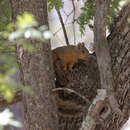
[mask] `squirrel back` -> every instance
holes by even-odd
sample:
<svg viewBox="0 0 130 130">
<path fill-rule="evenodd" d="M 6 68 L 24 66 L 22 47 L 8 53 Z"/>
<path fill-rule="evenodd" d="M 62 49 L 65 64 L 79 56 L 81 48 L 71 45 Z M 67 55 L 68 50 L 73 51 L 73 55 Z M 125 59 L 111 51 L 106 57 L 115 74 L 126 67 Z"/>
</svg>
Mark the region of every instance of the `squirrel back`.
<svg viewBox="0 0 130 130">
<path fill-rule="evenodd" d="M 68 67 L 69 70 L 72 70 L 73 65 L 77 62 L 78 62 L 78 59 L 83 59 L 84 61 L 87 57 L 88 59 L 89 53 L 87 49 L 86 49 L 83 43 L 80 43 L 76 46 L 71 45 L 69 46 L 65 46 L 59 47 L 53 50 L 52 49 L 53 64 L 55 64 L 55 62 L 59 59 L 62 63 L 64 67 L 64 69 L 65 71 Z"/>
</svg>

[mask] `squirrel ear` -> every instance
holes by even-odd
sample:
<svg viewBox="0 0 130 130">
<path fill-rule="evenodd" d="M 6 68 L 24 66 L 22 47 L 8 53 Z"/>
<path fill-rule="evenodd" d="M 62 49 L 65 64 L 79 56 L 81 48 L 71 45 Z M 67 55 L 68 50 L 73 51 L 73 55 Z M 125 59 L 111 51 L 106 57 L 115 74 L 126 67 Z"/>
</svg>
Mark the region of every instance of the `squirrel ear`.
<svg viewBox="0 0 130 130">
<path fill-rule="evenodd" d="M 78 49 L 82 48 L 81 47 L 81 43 L 78 43 L 77 46 Z"/>
<path fill-rule="evenodd" d="M 83 42 L 80 44 L 84 47 L 85 47 L 85 43 Z"/>
<path fill-rule="evenodd" d="M 83 43 L 78 43 L 77 46 L 78 49 L 82 49 L 80 48 L 85 47 L 84 43 L 82 42 Z"/>
</svg>

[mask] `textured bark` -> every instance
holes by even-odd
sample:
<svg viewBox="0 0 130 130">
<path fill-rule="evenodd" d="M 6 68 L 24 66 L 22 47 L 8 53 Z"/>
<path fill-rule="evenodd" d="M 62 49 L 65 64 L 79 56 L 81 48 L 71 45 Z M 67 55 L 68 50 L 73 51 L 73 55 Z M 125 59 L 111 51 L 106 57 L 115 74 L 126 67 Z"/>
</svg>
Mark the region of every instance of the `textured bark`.
<svg viewBox="0 0 130 130">
<path fill-rule="evenodd" d="M 98 130 L 111 130 L 119 130 L 121 127 L 126 121 L 130 115 L 130 82 L 130 61 L 129 63 L 130 55 L 130 26 L 127 20 L 130 16 L 130 5 L 129 5 L 123 9 L 121 13 L 121 16 L 115 21 L 113 30 L 112 31 L 108 38 L 108 43 L 110 50 L 111 61 L 113 77 L 114 81 L 114 91 L 117 96 L 116 97 L 119 104 L 119 106 L 124 116 L 121 116 L 117 113 L 111 112 L 109 116 L 101 123 L 97 125 L 95 129 Z M 90 58 L 85 64 L 80 63 L 75 65 L 72 72 L 68 72 L 64 73 L 62 69 L 58 70 L 60 67 L 58 62 L 57 69 L 55 67 L 56 71 L 57 81 L 56 87 L 64 87 L 72 89 L 77 92 L 86 97 L 91 102 L 95 96 L 98 88 L 100 88 L 99 71 L 98 73 L 97 65 L 96 67 Z M 67 93 L 62 91 L 63 92 L 58 93 L 57 96 L 57 100 L 59 119 L 60 125 L 59 123 L 60 130 L 79 130 L 81 126 L 81 124 L 84 119 L 86 113 L 89 106 L 89 104 L 86 104 L 81 98 L 79 101 L 78 96 L 77 96 L 71 93 Z"/>
<path fill-rule="evenodd" d="M 119 115 L 112 112 L 109 116 L 108 118 L 103 121 L 104 126 L 100 125 L 96 125 L 96 130 L 103 130 L 105 126 L 105 130 L 119 130 L 121 127 L 126 121 L 130 115 L 130 66 L 130 61 L 129 63 L 130 55 L 130 25 L 127 20 L 130 16 L 130 5 L 124 7 L 119 18 L 115 21 L 112 31 L 108 38 L 108 40 L 112 62 L 112 69 L 114 80 L 115 85 L 114 88 L 115 91 L 117 96 L 117 100 L 120 106 L 120 108 L 123 113 L 124 117 L 120 116 Z M 74 90 L 84 96 L 91 101 L 95 97 L 97 89 L 100 88 L 99 72 L 98 71 L 97 66 L 93 65 L 96 63 L 90 62 L 93 60 L 88 60 L 90 61 L 87 61 L 86 65 L 80 63 L 80 65 L 76 64 L 72 73 L 68 72 L 65 76 L 63 71 L 60 71 L 60 74 L 56 74 L 60 77 L 61 84 L 58 82 L 56 83 L 57 87 L 65 87 L 70 88 Z M 70 94 L 61 92 L 57 94 L 57 96 L 58 100 L 57 100 L 59 120 L 59 126 L 60 130 L 79 130 L 80 127 L 87 110 L 89 106 L 89 104 L 87 104 L 81 99 L 73 94 Z M 38 2 L 32 7 L 33 2 L 29 1 L 30 3 L 26 5 L 25 6 L 22 2 L 21 5 L 16 3 L 20 2 L 18 1 L 12 0 L 14 9 L 16 9 L 17 13 L 22 14 L 20 13 L 24 11 L 24 6 L 27 7 L 27 10 L 31 10 L 31 8 L 35 9 L 38 5 L 41 6 Z M 45 116 L 43 114 L 45 109 L 39 108 L 35 112 L 41 111 L 42 112 L 40 118 L 44 119 Z M 27 71 L 28 73 L 28 69 L 32 74 L 32 75 L 37 73 L 35 71 L 31 69 L 31 70 L 27 67 Z M 39 19 L 43 17 L 44 16 L 42 13 L 41 15 L 37 15 L 35 16 Z M 35 109 L 36 106 L 30 106 L 30 108 Z M 25 117 L 31 119 L 32 115 L 27 114 L 30 117 Z M 27 58 L 28 56 L 23 55 L 23 58 Z M 33 102 L 32 104 L 37 104 L 37 102 Z M 23 68 L 19 68 L 22 70 L 26 71 Z M 30 114 L 32 114 L 32 110 L 30 110 Z M 72 109 L 68 109 L 70 108 L 70 103 Z M 29 106 L 28 105 L 27 110 L 29 110 Z M 36 113 L 33 115 L 37 117 Z M 32 125 L 37 122 L 31 122 L 33 124 Z M 23 76 L 26 82 L 27 81 L 28 77 L 26 80 Z M 43 105 L 46 102 L 42 102 Z M 45 72 L 42 69 L 43 73 Z M 46 123 L 47 121 L 48 120 L 44 121 Z M 41 76 L 45 76 L 44 74 Z M 40 91 L 38 94 L 40 95 Z M 50 120 L 50 124 L 51 126 L 51 122 Z M 30 76 L 29 78 L 32 79 Z M 69 84 L 66 83 L 69 82 Z M 17 10 L 18 7 L 18 12 Z"/>
<path fill-rule="evenodd" d="M 99 0 L 100 1 L 95 1 L 96 9 L 96 11 L 94 21 L 94 36 L 95 50 L 97 58 L 97 61 L 99 69 L 101 82 L 101 88 L 105 88 L 107 90 L 109 102 L 112 109 L 115 113 L 117 113 L 121 114 L 121 112 L 119 108 L 119 106 L 115 97 L 114 86 L 114 82 L 111 67 L 111 58 L 109 50 L 109 48 L 106 36 L 106 30 L 107 16 L 109 11 L 109 7 L 111 2 L 110 0 L 109 1 Z"/>
<path fill-rule="evenodd" d="M 58 108 L 59 124 L 59 129 L 62 130 L 79 130 L 81 126 L 83 120 L 86 115 L 88 109 L 91 102 L 96 95 L 97 91 L 96 91 L 101 85 L 100 86 L 99 74 L 96 62 L 90 57 L 86 59 L 86 61 L 79 60 L 78 63 L 73 66 L 73 70 L 70 72 L 69 70 L 65 72 L 63 70 L 62 63 L 61 65 L 58 61 L 57 63 L 54 68 L 55 68 L 56 76 L 56 87 L 61 87 L 61 89 L 58 93 L 58 90 L 56 94 L 56 99 Z M 69 91 L 64 91 L 64 89 L 62 91 L 62 88 L 64 88 L 73 90 L 75 92 Z"/>
<path fill-rule="evenodd" d="M 25 94 L 23 95 L 24 111 L 24 117 L 25 121 L 24 125 L 27 130 L 57 130 L 58 123 L 57 116 L 57 112 L 56 107 L 55 100 L 54 96 L 51 95 L 51 91 L 54 86 L 54 77 L 52 64 L 51 55 L 51 47 L 49 42 L 47 42 L 42 44 L 42 45 L 39 49 L 32 53 L 26 52 L 24 51 L 22 46 L 18 46 L 17 49 L 17 58 L 20 70 L 21 78 L 22 83 L 26 86 L 29 86 L 35 92 L 35 96 L 31 97 Z M 12 17 L 14 21 L 16 20 L 16 16 L 21 14 L 27 11 L 33 14 L 36 18 L 40 24 L 48 25 L 47 12 L 47 0 L 18 0 L 20 1 L 14 0 L 10 0 L 12 11 L 13 16 Z M 33 44 L 36 45 L 36 41 L 32 41 Z"/>
<path fill-rule="evenodd" d="M 110 51 L 112 59 L 112 69 L 114 78 L 115 86 L 115 90 L 120 108 L 123 113 L 124 117 L 120 116 L 116 114 L 112 113 L 111 114 L 105 122 L 106 130 L 119 130 L 120 128 L 126 121 L 130 115 L 130 60 L 129 62 L 130 56 L 130 25 L 127 20 L 130 16 L 130 4 L 123 8 L 120 16 L 115 22 L 112 30 L 110 36 L 109 34 L 108 40 L 110 47 Z"/>
<path fill-rule="evenodd" d="M 86 117 L 82 123 L 82 126 L 80 130 L 95 130 L 95 128 L 98 120 L 99 121 L 99 119 L 98 119 L 100 114 L 99 114 L 104 107 L 106 103 L 107 95 L 107 94 L 106 90 L 102 89 L 100 89 L 99 91 L 98 89 L 97 95 L 94 99 L 88 110 L 88 112 L 86 116 Z"/>
</svg>

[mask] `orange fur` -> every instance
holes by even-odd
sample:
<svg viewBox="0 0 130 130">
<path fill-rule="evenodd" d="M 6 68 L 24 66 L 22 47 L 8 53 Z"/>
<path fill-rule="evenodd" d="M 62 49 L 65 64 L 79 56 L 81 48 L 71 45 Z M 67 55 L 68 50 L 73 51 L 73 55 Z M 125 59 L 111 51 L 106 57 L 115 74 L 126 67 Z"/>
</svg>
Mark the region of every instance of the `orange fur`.
<svg viewBox="0 0 130 130">
<path fill-rule="evenodd" d="M 88 54 L 88 50 L 85 48 L 84 44 L 79 43 L 77 46 L 74 46 L 70 45 L 72 46 L 67 46 L 59 47 L 53 50 L 52 53 L 53 60 L 53 64 L 55 64 L 58 59 L 61 61 L 64 66 L 64 70 L 68 69 L 71 70 L 72 70 L 73 65 L 78 62 L 78 59 L 84 59 L 88 58 L 89 52 Z"/>
</svg>

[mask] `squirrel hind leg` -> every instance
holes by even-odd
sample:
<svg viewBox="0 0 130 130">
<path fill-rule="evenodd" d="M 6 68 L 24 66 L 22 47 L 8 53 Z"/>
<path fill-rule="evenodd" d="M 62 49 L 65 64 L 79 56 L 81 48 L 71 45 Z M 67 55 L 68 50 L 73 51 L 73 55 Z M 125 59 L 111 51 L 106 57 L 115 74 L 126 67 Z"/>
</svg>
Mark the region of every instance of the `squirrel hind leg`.
<svg viewBox="0 0 130 130">
<path fill-rule="evenodd" d="M 73 69 L 73 64 L 68 64 L 68 68 L 71 72 Z"/>
<path fill-rule="evenodd" d="M 64 64 L 63 66 L 63 70 L 66 71 L 67 69 L 67 65 Z"/>
</svg>

